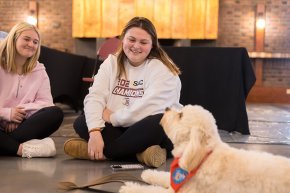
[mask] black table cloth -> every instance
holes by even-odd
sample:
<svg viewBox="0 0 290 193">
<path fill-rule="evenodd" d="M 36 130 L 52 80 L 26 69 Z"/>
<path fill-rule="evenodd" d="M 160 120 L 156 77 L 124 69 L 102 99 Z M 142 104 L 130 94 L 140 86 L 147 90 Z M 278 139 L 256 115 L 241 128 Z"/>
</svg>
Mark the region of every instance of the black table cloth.
<svg viewBox="0 0 290 193">
<path fill-rule="evenodd" d="M 83 99 L 88 91 L 90 84 L 82 81 L 82 77 L 86 77 L 91 76 L 95 64 L 95 60 L 87 57 L 64 52 L 42 46 L 39 61 L 45 65 L 47 73 L 50 79 L 52 96 L 53 96 L 54 102 L 59 102 L 67 104 L 77 111 L 83 106 Z"/>
<path fill-rule="evenodd" d="M 164 49 L 172 59 L 180 68 L 182 72 L 180 77 L 182 82 L 181 101 L 182 105 L 191 104 L 197 104 L 202 106 L 211 112 L 215 118 L 219 129 L 225 130 L 231 132 L 236 131 L 245 134 L 250 134 L 246 109 L 246 98 L 251 88 L 255 82 L 255 75 L 246 48 L 231 48 L 209 47 L 164 47 Z"/>
</svg>

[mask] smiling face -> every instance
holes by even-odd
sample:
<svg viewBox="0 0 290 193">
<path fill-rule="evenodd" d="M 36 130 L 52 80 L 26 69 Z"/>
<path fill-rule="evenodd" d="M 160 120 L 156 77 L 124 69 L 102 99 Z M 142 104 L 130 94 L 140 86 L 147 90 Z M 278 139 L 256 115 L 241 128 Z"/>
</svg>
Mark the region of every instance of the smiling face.
<svg viewBox="0 0 290 193">
<path fill-rule="evenodd" d="M 126 33 L 123 40 L 123 49 L 131 65 L 136 66 L 138 66 L 142 64 L 146 59 L 150 52 L 152 48 L 152 39 L 149 33 L 148 33 L 144 30 L 138 27 L 131 27 Z"/>
<path fill-rule="evenodd" d="M 39 45 L 39 37 L 36 31 L 32 29 L 28 30 L 26 30 L 22 32 L 19 36 L 16 41 L 16 57 L 21 58 L 26 60 L 27 59 L 33 56 L 36 52 Z"/>
</svg>

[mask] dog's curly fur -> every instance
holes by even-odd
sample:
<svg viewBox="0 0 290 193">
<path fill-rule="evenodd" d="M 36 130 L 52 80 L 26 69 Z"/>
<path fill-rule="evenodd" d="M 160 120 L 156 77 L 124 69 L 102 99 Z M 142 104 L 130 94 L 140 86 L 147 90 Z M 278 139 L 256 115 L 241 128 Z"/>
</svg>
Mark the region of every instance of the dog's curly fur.
<svg viewBox="0 0 290 193">
<path fill-rule="evenodd" d="M 198 165 L 208 152 L 212 152 L 193 177 L 179 189 L 178 193 L 195 193 L 199 192 L 206 193 L 244 193 L 248 192 L 257 193 L 289 193 L 290 189 L 290 160 L 284 157 L 263 152 L 251 151 L 233 148 L 222 142 L 219 136 L 214 118 L 211 113 L 200 106 L 196 105 L 186 105 L 181 111 L 167 110 L 162 118 L 161 123 L 166 133 L 174 144 L 174 148 L 172 152 L 173 156 L 179 158 L 179 165 L 185 170 L 190 171 Z M 173 193 L 174 191 L 170 186 L 170 173 L 161 171 L 151 170 L 145 170 L 141 175 L 142 179 L 152 185 L 140 185 L 136 183 L 128 182 L 120 188 L 120 193 Z"/>
</svg>

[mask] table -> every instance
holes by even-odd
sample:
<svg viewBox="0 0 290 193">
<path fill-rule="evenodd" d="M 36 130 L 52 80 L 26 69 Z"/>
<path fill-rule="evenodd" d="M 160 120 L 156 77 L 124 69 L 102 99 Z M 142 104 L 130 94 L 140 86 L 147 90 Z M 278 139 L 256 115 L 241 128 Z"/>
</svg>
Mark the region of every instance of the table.
<svg viewBox="0 0 290 193">
<path fill-rule="evenodd" d="M 245 134 L 250 134 L 246 109 L 246 99 L 249 92 L 256 80 L 252 65 L 246 49 L 242 48 L 205 47 L 164 47 L 164 49 L 172 59 L 180 68 L 182 72 L 180 77 L 182 82 L 181 99 L 181 104 L 197 104 L 202 106 L 211 112 L 216 120 L 218 128 L 230 132 L 236 131 Z"/>
<path fill-rule="evenodd" d="M 39 61 L 45 65 L 47 73 L 50 79 L 52 96 L 53 96 L 54 102 L 58 102 L 67 104 L 77 111 L 83 107 L 83 100 L 88 91 L 89 84 L 82 81 L 82 77 L 92 76 L 90 75 L 93 70 L 95 62 L 95 59 L 89 58 L 87 57 L 60 51 L 46 47 L 42 46 Z"/>
</svg>

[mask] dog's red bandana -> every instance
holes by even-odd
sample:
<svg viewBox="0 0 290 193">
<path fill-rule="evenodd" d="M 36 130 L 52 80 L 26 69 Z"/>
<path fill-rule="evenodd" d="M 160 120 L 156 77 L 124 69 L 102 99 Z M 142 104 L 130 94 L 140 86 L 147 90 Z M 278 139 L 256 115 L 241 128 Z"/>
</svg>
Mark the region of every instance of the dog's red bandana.
<svg viewBox="0 0 290 193">
<path fill-rule="evenodd" d="M 178 191 L 190 178 L 196 174 L 198 170 L 212 152 L 213 151 L 211 151 L 207 153 L 207 154 L 199 164 L 198 166 L 188 173 L 189 172 L 183 169 L 179 166 L 179 158 L 175 158 L 172 163 L 170 167 L 170 172 L 171 176 L 170 180 L 171 186 L 175 191 L 175 192 L 179 192 Z"/>
</svg>

